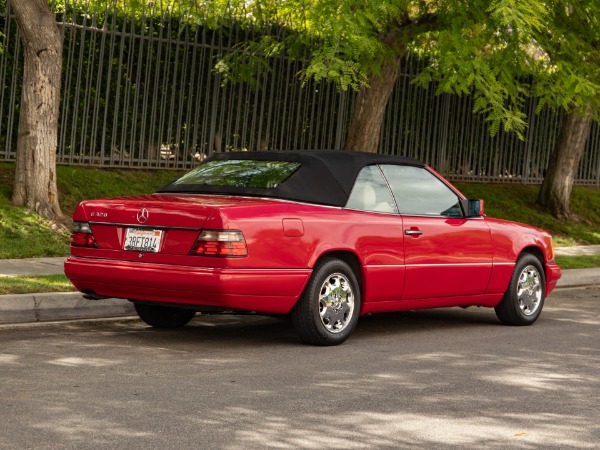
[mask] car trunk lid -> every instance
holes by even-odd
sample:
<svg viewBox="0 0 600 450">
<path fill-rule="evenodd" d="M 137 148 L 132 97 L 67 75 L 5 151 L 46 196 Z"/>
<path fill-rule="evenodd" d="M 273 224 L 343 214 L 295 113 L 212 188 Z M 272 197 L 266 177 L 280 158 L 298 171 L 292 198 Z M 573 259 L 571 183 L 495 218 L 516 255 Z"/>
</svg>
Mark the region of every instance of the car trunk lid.
<svg viewBox="0 0 600 450">
<path fill-rule="evenodd" d="M 197 196 L 171 195 L 147 195 L 141 196 L 94 200 L 83 202 L 74 215 L 74 220 L 88 222 L 95 239 L 98 250 L 113 250 L 112 257 L 121 258 L 132 251 L 178 255 L 188 255 L 200 232 L 218 207 L 232 202 Z"/>
</svg>

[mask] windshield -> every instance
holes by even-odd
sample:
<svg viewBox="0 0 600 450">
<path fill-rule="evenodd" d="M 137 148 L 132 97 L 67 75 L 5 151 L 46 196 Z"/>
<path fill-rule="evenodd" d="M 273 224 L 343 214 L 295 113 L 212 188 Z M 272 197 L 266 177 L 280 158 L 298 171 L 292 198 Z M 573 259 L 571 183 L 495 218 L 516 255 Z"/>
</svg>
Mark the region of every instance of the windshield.
<svg viewBox="0 0 600 450">
<path fill-rule="evenodd" d="M 248 188 L 272 188 L 276 187 L 287 179 L 302 165 L 298 162 L 278 161 L 236 160 L 213 160 L 198 167 L 177 180 L 173 184 L 180 185 L 221 186 Z"/>
</svg>

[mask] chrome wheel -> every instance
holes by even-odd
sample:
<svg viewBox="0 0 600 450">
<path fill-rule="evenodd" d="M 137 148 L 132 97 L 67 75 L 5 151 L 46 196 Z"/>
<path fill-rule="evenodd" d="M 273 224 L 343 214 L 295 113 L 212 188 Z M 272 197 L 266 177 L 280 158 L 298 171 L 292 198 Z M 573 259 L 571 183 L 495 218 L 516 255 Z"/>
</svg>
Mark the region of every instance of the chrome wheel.
<svg viewBox="0 0 600 450">
<path fill-rule="evenodd" d="M 327 277 L 321 286 L 319 300 L 319 315 L 322 323 L 329 332 L 338 333 L 344 330 L 349 324 L 353 316 L 354 308 L 354 294 L 350 282 L 345 276 L 340 273 L 335 273 Z"/>
<path fill-rule="evenodd" d="M 543 269 L 543 261 L 532 254 L 524 253 L 519 258 L 516 263 L 509 285 L 502 299 L 495 307 L 496 314 L 500 321 L 505 324 L 519 326 L 532 324 L 537 320 L 541 313 L 545 299 L 545 292 L 546 288 L 545 275 Z"/>
<path fill-rule="evenodd" d="M 357 323 L 361 306 L 361 290 L 355 273 L 348 263 L 339 259 L 330 257 L 323 257 L 316 265 L 302 295 L 290 313 L 292 325 L 304 343 L 315 345 L 338 345 L 344 342 L 351 334 L 355 328 Z"/>
<path fill-rule="evenodd" d="M 536 313 L 541 304 L 542 294 L 542 284 L 538 270 L 534 266 L 530 265 L 525 267 L 520 274 L 517 286 L 517 294 L 519 306 L 523 314 L 527 316 L 530 316 Z"/>
</svg>

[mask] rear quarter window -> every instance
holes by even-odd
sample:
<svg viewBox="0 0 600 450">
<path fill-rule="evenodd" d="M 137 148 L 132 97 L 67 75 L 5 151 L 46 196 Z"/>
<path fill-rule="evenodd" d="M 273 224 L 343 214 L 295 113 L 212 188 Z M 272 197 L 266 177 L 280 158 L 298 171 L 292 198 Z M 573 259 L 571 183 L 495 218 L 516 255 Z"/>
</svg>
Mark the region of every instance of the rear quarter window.
<svg viewBox="0 0 600 450">
<path fill-rule="evenodd" d="M 391 213 L 397 213 L 394 201 L 386 182 L 381 171 L 376 165 L 363 167 L 357 178 L 347 203 L 346 208 L 364 211 Z"/>
</svg>

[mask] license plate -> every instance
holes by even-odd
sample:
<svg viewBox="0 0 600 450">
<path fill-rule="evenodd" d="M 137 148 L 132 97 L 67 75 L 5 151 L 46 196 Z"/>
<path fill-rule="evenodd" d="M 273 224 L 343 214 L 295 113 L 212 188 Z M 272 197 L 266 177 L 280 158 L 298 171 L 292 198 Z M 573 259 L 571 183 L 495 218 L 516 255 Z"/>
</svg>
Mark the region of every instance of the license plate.
<svg viewBox="0 0 600 450">
<path fill-rule="evenodd" d="M 159 250 L 162 237 L 162 230 L 147 229 L 131 228 L 127 228 L 125 237 L 124 250 L 127 250 L 143 252 L 158 252 Z"/>
</svg>

